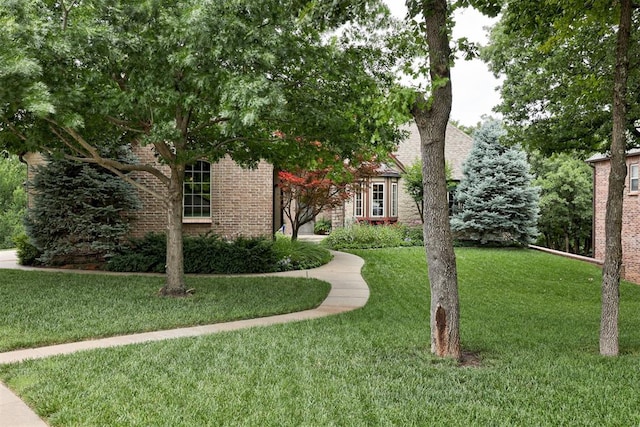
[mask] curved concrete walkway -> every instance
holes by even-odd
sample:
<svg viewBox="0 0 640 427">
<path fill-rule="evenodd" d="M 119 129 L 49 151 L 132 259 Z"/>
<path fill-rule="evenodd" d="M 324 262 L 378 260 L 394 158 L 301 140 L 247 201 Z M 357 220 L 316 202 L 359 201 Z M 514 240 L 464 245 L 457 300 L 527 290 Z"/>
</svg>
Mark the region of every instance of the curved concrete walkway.
<svg viewBox="0 0 640 427">
<path fill-rule="evenodd" d="M 355 255 L 332 251 L 333 257 L 331 262 L 317 269 L 267 274 L 261 276 L 277 276 L 315 278 L 331 283 L 331 289 L 327 297 L 317 308 L 305 311 L 267 317 L 207 325 L 144 333 L 121 336 L 0 353 L 0 364 L 12 363 L 30 359 L 34 359 L 98 348 L 103 348 L 185 337 L 189 337 L 254 327 L 271 325 L 317 318 L 353 310 L 365 306 L 369 296 L 369 289 L 360 272 L 365 261 Z M 0 381 L 0 425 L 9 427 L 43 427 L 48 426 L 32 410 L 4 385 Z M 29 269 L 18 265 L 15 251 L 0 251 L 0 268 Z"/>
</svg>

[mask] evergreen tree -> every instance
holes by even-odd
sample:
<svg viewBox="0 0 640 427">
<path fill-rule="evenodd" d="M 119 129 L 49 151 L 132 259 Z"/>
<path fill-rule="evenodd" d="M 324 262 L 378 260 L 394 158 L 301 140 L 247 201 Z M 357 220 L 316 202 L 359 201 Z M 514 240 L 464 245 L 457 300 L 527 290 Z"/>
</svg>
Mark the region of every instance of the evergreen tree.
<svg viewBox="0 0 640 427">
<path fill-rule="evenodd" d="M 525 245 L 531 242 L 537 234 L 536 225 L 538 214 L 538 189 L 530 185 L 532 180 L 524 151 L 511 147 L 504 147 L 498 142 L 503 130 L 498 121 L 489 121 L 474 133 L 474 145 L 464 165 L 463 179 L 457 189 L 457 200 L 462 206 L 460 210 L 451 220 L 452 229 L 460 240 L 473 241 L 482 244 Z"/>
<path fill-rule="evenodd" d="M 94 262 L 101 262 L 117 248 L 129 230 L 134 210 L 139 208 L 140 203 L 132 186 L 99 166 L 62 159 L 48 158 L 46 164 L 39 167 L 33 181 L 29 183 L 33 196 L 33 205 L 29 210 L 25 222 L 27 234 L 32 242 L 42 253 L 39 261 L 46 265 L 55 265 Z"/>
</svg>

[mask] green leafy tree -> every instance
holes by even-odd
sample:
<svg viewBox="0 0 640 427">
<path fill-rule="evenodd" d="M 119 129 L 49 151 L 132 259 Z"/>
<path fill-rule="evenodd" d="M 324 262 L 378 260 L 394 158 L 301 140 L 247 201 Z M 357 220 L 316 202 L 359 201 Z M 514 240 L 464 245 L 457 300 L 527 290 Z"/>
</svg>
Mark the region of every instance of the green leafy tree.
<svg viewBox="0 0 640 427">
<path fill-rule="evenodd" d="M 34 198 L 25 221 L 27 234 L 34 245 L 42 253 L 38 261 L 46 265 L 101 263 L 109 256 L 114 254 L 122 243 L 130 229 L 130 223 L 134 216 L 134 211 L 140 207 L 139 199 L 131 185 L 115 176 L 100 166 L 63 159 L 47 158 L 47 164 L 38 167 L 33 182 L 29 184 Z"/>
<path fill-rule="evenodd" d="M 17 152 L 67 149 L 71 159 L 98 164 L 162 201 L 168 210 L 166 283 L 161 295 L 185 295 L 182 229 L 182 207 L 185 167 L 200 158 L 215 162 L 227 155 L 243 166 L 251 167 L 261 160 L 268 160 L 281 170 L 293 165 L 305 166 L 312 154 L 305 149 L 310 141 L 319 141 L 335 155 L 348 159 L 355 153 L 382 150 L 397 138 L 396 126 L 377 112 L 386 95 L 384 86 L 394 81 L 388 71 L 390 64 L 374 45 L 376 32 L 365 29 L 368 24 L 384 25 L 389 12 L 375 0 L 357 2 L 288 0 L 177 1 L 99 0 L 84 2 L 26 0 L 20 2 L 0 0 L 0 23 L 3 28 L 0 51 L 0 89 L 3 101 L 0 107 L 0 145 Z M 130 142 L 152 147 L 164 169 L 151 164 L 128 164 L 100 155 L 105 140 L 117 145 Z M 150 173 L 165 189 L 159 193 L 126 175 L 130 171 Z M 350 21 L 360 22 L 359 28 L 344 27 Z M 339 27 L 343 29 L 339 36 L 326 36 Z"/>
<path fill-rule="evenodd" d="M 618 337 L 619 285 L 622 262 L 622 203 L 626 172 L 625 151 L 628 145 L 638 145 L 640 110 L 640 67 L 635 59 L 639 54 L 640 9 L 634 0 L 580 2 L 575 0 L 563 2 L 550 1 L 507 1 L 499 24 L 495 29 L 487 56 L 495 72 L 506 76 L 502 91 L 503 102 L 498 110 L 502 112 L 515 140 L 547 153 L 566 150 L 609 151 L 611 165 L 605 223 L 605 255 L 602 284 L 602 310 L 600 330 L 600 354 L 617 355 L 619 351 Z"/>
<path fill-rule="evenodd" d="M 23 224 L 23 220 L 26 207 L 26 193 L 24 189 L 24 184 L 26 180 L 26 165 L 22 164 L 17 156 L 13 156 L 0 152 L 0 249 L 11 248 L 15 246 L 13 240 L 17 236 L 24 232 Z"/>
<path fill-rule="evenodd" d="M 424 199 L 424 191 L 422 175 L 422 160 L 418 160 L 406 167 L 402 175 L 405 189 L 414 201 L 422 223 L 424 223 L 423 203 Z M 452 177 L 452 169 L 449 163 L 445 162 L 445 174 L 449 191 L 453 191 L 455 187 L 453 186 Z"/>
<path fill-rule="evenodd" d="M 538 222 L 538 228 L 540 232 L 539 242 L 545 246 L 551 248 L 584 255 L 588 255 L 591 249 L 592 221 L 593 215 L 592 172 L 590 168 L 584 161 L 569 154 L 557 154 L 548 159 L 542 158 L 532 163 L 536 176 L 534 185 L 540 188 L 540 214 Z"/>
<path fill-rule="evenodd" d="M 499 122 L 493 121 L 486 123 L 474 133 L 474 145 L 463 167 L 463 178 L 457 189 L 456 197 L 462 208 L 451 220 L 451 227 L 461 240 L 473 241 L 480 244 L 523 245 L 531 243 L 537 234 L 536 225 L 538 213 L 538 189 L 531 185 L 532 177 L 530 173 L 525 153 L 513 147 L 509 148 L 501 145 L 499 139 L 504 132 Z"/>
</svg>

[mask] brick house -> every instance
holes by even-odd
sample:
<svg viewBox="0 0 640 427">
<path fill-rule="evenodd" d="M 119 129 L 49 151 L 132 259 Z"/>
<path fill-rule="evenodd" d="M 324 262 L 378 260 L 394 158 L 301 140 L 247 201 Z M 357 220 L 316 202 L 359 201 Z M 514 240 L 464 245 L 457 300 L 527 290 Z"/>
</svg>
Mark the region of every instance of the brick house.
<svg viewBox="0 0 640 427">
<path fill-rule="evenodd" d="M 622 240 L 622 258 L 623 263 L 622 278 L 640 284 L 640 226 L 636 220 L 640 215 L 640 149 L 632 149 L 627 152 L 626 160 L 628 174 L 623 199 Z M 605 220 L 608 189 L 608 181 L 610 169 L 609 156 L 598 154 L 586 160 L 593 168 L 593 207 L 594 211 L 593 220 L 593 237 L 594 259 L 603 261 L 605 254 Z"/>
<path fill-rule="evenodd" d="M 405 191 L 401 176 L 406 167 L 421 159 L 420 137 L 417 126 L 413 121 L 403 127 L 409 134 L 408 138 L 400 143 L 397 149 L 393 154 L 390 164 L 382 165 L 377 176 L 363 182 L 352 198 L 343 207 L 332 212 L 331 218 L 333 227 L 347 225 L 357 221 L 373 223 L 393 223 L 398 222 L 411 225 L 421 223 L 419 213 L 411 196 Z M 472 148 L 473 142 L 472 138 L 452 124 L 448 124 L 446 132 L 445 157 L 452 169 L 452 177 L 454 181 L 461 181 L 463 174 L 463 164 Z"/>
<path fill-rule="evenodd" d="M 211 232 L 230 239 L 240 236 L 254 236 L 271 235 L 282 225 L 282 213 L 274 207 L 279 205 L 278 192 L 276 190 L 273 166 L 262 161 L 256 169 L 248 170 L 240 167 L 228 157 L 216 163 L 200 161 L 186 169 L 184 187 L 183 232 L 188 235 L 198 235 Z M 132 226 L 132 235 L 138 237 L 150 232 L 165 232 L 167 224 L 167 210 L 160 200 L 147 193 L 138 191 L 142 206 L 136 214 L 137 218 Z M 167 191 L 156 178 L 147 173 L 135 172 L 131 175 L 137 180 L 157 192 Z M 133 146 L 133 152 L 142 164 L 155 163 L 155 158 L 150 147 Z M 28 178 L 32 179 L 36 167 L 45 161 L 39 153 L 28 153 L 23 156 L 28 165 Z M 168 174 L 168 166 L 164 172 Z"/>
<path fill-rule="evenodd" d="M 284 225 L 288 233 L 292 228 L 284 223 L 280 193 L 277 184 L 277 172 L 271 164 L 262 161 L 255 170 L 242 169 L 229 156 L 216 163 L 200 161 L 188 167 L 185 174 L 183 216 L 183 232 L 188 235 L 198 235 L 210 232 L 231 239 L 240 236 L 271 236 Z M 332 217 L 333 226 L 343 226 L 352 223 L 354 219 L 376 222 L 400 222 L 409 224 L 419 222 L 419 214 L 412 199 L 404 190 L 400 175 L 406 165 L 411 164 L 420 158 L 420 141 L 416 124 L 406 125 L 410 137 L 401 143 L 393 156 L 393 164 L 382 167 L 378 175 L 368 180 L 350 201 L 326 215 Z M 132 235 L 140 237 L 150 232 L 165 232 L 167 223 L 167 211 L 160 200 L 144 192 L 138 191 L 143 206 L 136 214 L 137 219 L 132 226 Z M 447 129 L 446 159 L 452 166 L 454 179 L 459 180 L 462 176 L 462 164 L 472 147 L 472 138 L 450 124 Z M 167 191 L 156 178 L 147 173 L 133 172 L 132 177 L 157 192 Z M 150 147 L 133 146 L 133 152 L 142 164 L 155 163 L 155 157 Z M 23 156 L 28 165 L 28 177 L 32 178 L 36 167 L 45 161 L 39 153 L 28 153 Z M 313 223 L 300 229 L 300 234 L 313 234 Z"/>
</svg>

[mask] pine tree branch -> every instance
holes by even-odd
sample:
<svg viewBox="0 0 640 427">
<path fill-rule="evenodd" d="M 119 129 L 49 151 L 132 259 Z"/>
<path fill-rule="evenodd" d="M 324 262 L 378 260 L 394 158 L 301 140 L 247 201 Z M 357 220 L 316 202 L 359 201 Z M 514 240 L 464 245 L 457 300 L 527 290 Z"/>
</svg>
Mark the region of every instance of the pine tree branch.
<svg viewBox="0 0 640 427">
<path fill-rule="evenodd" d="M 131 184 L 154 197 L 164 201 L 165 197 L 132 179 L 124 172 L 131 172 L 136 171 L 149 173 L 155 177 L 166 186 L 169 184 L 169 179 L 158 169 L 150 165 L 142 164 L 129 164 L 102 157 L 96 148 L 90 144 L 72 128 L 60 126 L 52 119 L 45 119 L 50 123 L 50 127 L 52 131 L 64 144 L 75 152 L 78 156 L 68 155 L 64 157 L 74 160 L 87 163 L 97 164 L 112 172 Z M 68 135 L 79 145 L 74 144 L 59 131 L 58 128 L 62 129 Z"/>
</svg>

